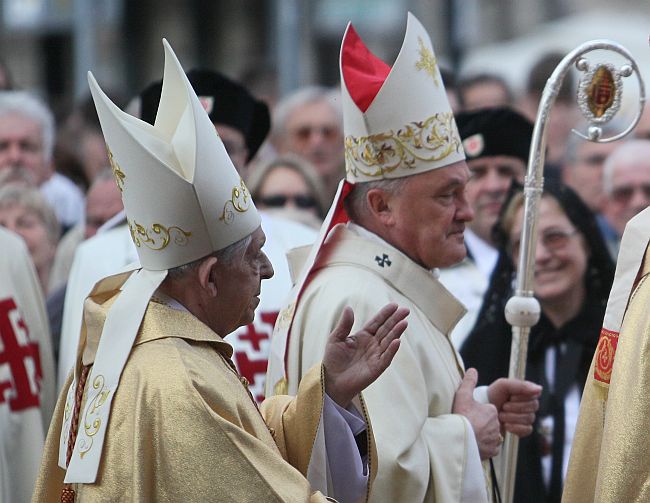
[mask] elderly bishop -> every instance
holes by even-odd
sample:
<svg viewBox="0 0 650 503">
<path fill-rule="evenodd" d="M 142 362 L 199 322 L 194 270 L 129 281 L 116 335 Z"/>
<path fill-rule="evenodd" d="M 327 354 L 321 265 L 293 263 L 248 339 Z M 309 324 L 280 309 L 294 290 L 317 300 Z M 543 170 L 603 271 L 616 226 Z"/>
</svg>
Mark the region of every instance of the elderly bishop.
<svg viewBox="0 0 650 503">
<path fill-rule="evenodd" d="M 85 302 L 82 330 L 75 367 L 62 392 L 49 433 L 33 501 L 228 502 L 317 502 L 333 496 L 343 501 L 364 501 L 375 470 L 373 438 L 356 395 L 382 372 L 396 354 L 409 310 L 387 305 L 360 330 L 348 338 L 353 322 L 353 311 L 346 309 L 330 340 L 322 364 L 315 365 L 295 398 L 275 397 L 258 409 L 244 378 L 239 376 L 231 360 L 232 348 L 222 337 L 252 320 L 262 281 L 274 273 L 262 248 L 265 238 L 252 199 L 169 45 L 164 41 L 166 58 L 162 94 L 154 126 L 127 115 L 111 102 L 90 74 L 90 85 L 142 268 L 108 277 L 98 282 Z"/>
<path fill-rule="evenodd" d="M 463 237 L 466 222 L 473 216 L 464 194 L 469 172 L 453 115 L 448 102 L 429 36 L 415 17 L 409 14 L 404 42 L 392 68 L 371 53 L 350 25 L 343 38 L 340 61 L 345 137 L 346 180 L 342 182 L 316 246 L 309 253 L 288 305 L 278 318 L 272 344 L 267 381 L 267 397 L 271 391 L 293 393 L 308 376 L 308 370 L 325 352 L 327 336 L 348 304 L 363 318 L 388 301 L 410 307 L 409 327 L 393 366 L 363 393 L 377 443 L 379 472 L 369 500 L 373 502 L 481 502 L 497 496 L 488 460 L 499 452 L 503 429 L 522 434 L 530 433 L 540 387 L 529 382 L 501 379 L 475 393 L 476 370 L 465 371 L 461 359 L 450 341 L 449 334 L 466 310 L 439 282 L 433 268 L 447 267 L 463 259 L 466 253 Z"/>
</svg>

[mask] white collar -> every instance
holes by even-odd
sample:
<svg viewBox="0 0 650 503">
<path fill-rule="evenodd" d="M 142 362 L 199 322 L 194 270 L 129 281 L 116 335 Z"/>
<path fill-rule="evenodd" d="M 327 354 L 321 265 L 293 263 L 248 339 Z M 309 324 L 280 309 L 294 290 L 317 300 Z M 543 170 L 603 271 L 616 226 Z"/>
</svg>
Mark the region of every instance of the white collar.
<svg viewBox="0 0 650 503">
<path fill-rule="evenodd" d="M 479 271 L 484 275 L 486 279 L 489 279 L 497 262 L 499 253 L 497 249 L 485 241 L 468 228 L 466 228 L 464 233 L 465 243 Z"/>
</svg>

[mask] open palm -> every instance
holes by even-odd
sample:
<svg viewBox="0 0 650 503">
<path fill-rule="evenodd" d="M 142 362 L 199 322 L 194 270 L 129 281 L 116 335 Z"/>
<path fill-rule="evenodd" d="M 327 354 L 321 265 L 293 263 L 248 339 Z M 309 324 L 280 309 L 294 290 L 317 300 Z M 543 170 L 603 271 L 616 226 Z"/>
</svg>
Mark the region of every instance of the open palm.
<svg viewBox="0 0 650 503">
<path fill-rule="evenodd" d="M 339 405 L 346 407 L 355 396 L 378 378 L 390 364 L 399 347 L 400 337 L 407 327 L 406 317 L 410 314 L 408 308 L 401 308 L 396 304 L 392 303 L 385 306 L 357 332 L 350 335 L 354 320 L 354 314 L 350 307 L 345 308 L 337 325 L 329 337 L 325 350 L 323 361 L 325 372 L 325 391 Z"/>
</svg>

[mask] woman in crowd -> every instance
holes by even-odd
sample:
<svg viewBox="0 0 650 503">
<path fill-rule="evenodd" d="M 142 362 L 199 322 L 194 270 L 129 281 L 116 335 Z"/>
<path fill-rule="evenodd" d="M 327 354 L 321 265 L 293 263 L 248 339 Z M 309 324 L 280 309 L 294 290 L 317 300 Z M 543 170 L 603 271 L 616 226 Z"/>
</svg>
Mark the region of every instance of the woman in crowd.
<svg viewBox="0 0 650 503">
<path fill-rule="evenodd" d="M 593 214 L 571 189 L 555 184 L 547 184 L 540 202 L 537 232 L 538 240 L 535 256 L 534 292 L 541 305 L 541 319 L 530 331 L 526 378 L 544 386 L 533 434 L 520 442 L 515 495 L 515 502 L 560 502 L 562 487 L 577 419 L 580 399 L 602 324 L 605 309 L 614 274 L 614 265 L 609 255 Z M 475 326 L 460 351 L 467 367 L 477 367 L 480 383 L 489 383 L 508 374 L 511 339 L 511 328 L 504 316 L 505 303 L 512 296 L 523 222 L 523 194 L 518 186 L 512 190 L 501 217 L 494 230 L 500 246 L 500 255 Z"/>
<path fill-rule="evenodd" d="M 38 190 L 21 184 L 14 184 L 10 183 L 0 187 L 0 225 L 19 234 L 25 242 L 37 272 L 43 292 L 46 296 L 49 275 L 60 234 L 60 227 L 54 212 Z"/>
<path fill-rule="evenodd" d="M 252 173 L 248 181 L 248 186 L 257 207 L 269 211 L 273 211 L 281 215 L 319 229 L 325 215 L 329 201 L 325 201 L 325 193 L 323 184 L 312 165 L 307 161 L 295 155 L 288 154 L 277 157 L 272 161 L 259 166 Z"/>
</svg>

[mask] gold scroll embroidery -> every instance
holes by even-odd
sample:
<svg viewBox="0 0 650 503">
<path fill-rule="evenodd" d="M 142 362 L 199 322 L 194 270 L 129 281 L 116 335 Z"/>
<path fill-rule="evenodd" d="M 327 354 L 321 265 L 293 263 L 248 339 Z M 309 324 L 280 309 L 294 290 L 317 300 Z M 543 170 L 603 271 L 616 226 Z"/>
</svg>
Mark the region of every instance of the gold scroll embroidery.
<svg viewBox="0 0 650 503">
<path fill-rule="evenodd" d="M 419 49 L 418 50 L 420 57 L 416 63 L 415 66 L 417 70 L 423 70 L 431 76 L 436 86 L 439 86 L 436 72 L 437 66 L 437 61 L 432 50 L 427 46 L 425 44 L 421 37 L 418 37 Z"/>
<path fill-rule="evenodd" d="M 249 210 L 251 198 L 250 194 L 242 178 L 240 181 L 240 185 L 233 187 L 231 194 L 231 199 L 227 201 L 224 206 L 223 211 L 219 219 L 227 224 L 231 224 L 234 220 L 235 216 L 235 212 L 243 213 Z"/>
<path fill-rule="evenodd" d="M 184 230 L 177 226 L 166 227 L 161 224 L 155 223 L 148 229 L 134 221 L 129 221 L 128 224 L 132 239 L 137 248 L 143 245 L 152 250 L 157 251 L 162 250 L 168 246 L 172 239 L 175 244 L 179 246 L 184 246 L 189 242 L 189 238 L 193 233 Z"/>
<path fill-rule="evenodd" d="M 84 416 L 84 428 L 85 436 L 79 439 L 79 454 L 82 459 L 86 453 L 90 451 L 93 445 L 93 438 L 99 431 L 102 425 L 102 421 L 100 417 L 91 418 L 98 415 L 95 413 L 104 405 L 110 393 L 110 389 L 106 388 L 104 384 L 105 380 L 104 375 L 99 375 L 94 378 L 92 385 L 93 389 L 99 390 L 92 398 Z"/>
<path fill-rule="evenodd" d="M 363 175 L 371 177 L 380 177 L 399 168 L 408 170 L 416 168 L 416 161 L 433 162 L 442 160 L 451 154 L 460 150 L 460 142 L 452 112 L 444 112 L 435 114 L 423 121 L 413 122 L 396 131 L 390 131 L 363 137 L 346 136 L 345 142 L 346 171 L 353 176 Z"/>
<path fill-rule="evenodd" d="M 106 145 L 110 164 L 118 189 L 123 192 L 124 183 L 126 176 L 121 169 L 119 165 L 115 160 L 112 152 L 107 144 Z"/>
</svg>

